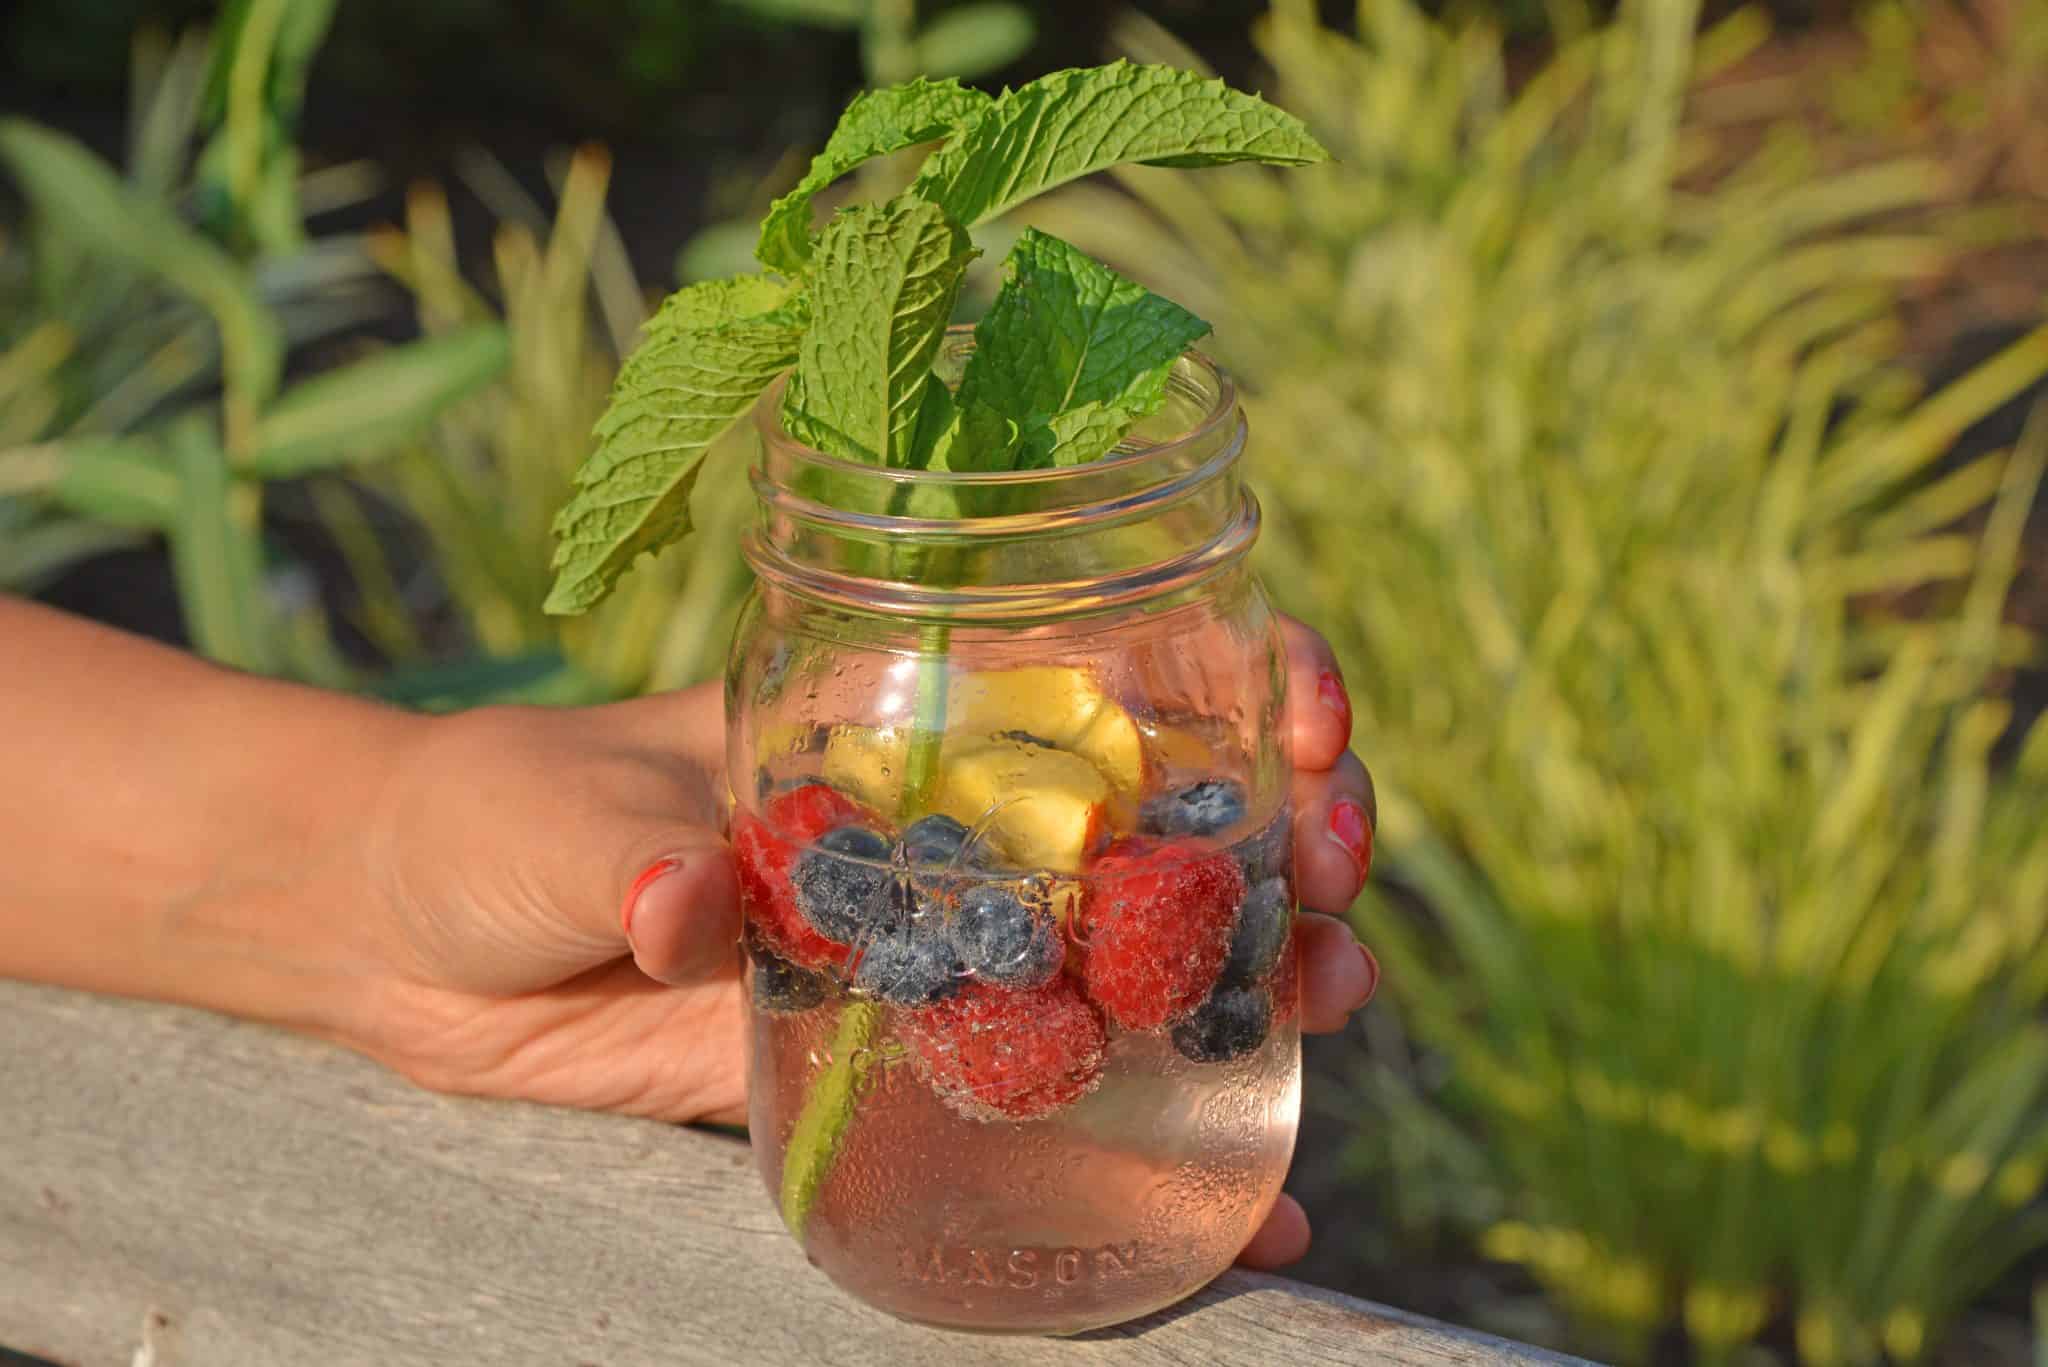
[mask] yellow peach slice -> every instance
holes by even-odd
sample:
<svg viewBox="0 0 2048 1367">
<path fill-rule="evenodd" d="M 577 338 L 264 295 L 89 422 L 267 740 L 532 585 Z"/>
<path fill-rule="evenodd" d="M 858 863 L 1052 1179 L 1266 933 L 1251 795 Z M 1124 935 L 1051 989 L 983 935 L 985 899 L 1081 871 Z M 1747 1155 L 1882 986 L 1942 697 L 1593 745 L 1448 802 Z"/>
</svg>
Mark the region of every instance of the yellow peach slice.
<svg viewBox="0 0 2048 1367">
<path fill-rule="evenodd" d="M 1000 852 L 1019 868 L 1075 872 L 1104 829 L 1110 786 L 1096 766 L 1076 754 L 1020 740 L 1000 739 L 962 746 L 943 757 L 932 807 L 972 828 L 980 827 Z"/>
<path fill-rule="evenodd" d="M 1017 731 L 1082 756 L 1120 790 L 1135 793 L 1144 783 L 1144 749 L 1139 729 L 1129 713 L 1104 692 L 1086 670 L 1068 666 L 1035 666 L 957 676 L 949 688 L 947 730 L 970 742 Z"/>
</svg>

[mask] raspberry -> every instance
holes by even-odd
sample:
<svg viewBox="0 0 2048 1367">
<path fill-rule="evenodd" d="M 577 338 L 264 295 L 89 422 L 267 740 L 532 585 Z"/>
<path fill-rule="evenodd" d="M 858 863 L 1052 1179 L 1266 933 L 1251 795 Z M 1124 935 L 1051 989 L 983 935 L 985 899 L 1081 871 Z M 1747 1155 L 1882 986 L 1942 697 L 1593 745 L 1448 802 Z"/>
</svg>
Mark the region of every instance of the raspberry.
<svg viewBox="0 0 2048 1367">
<path fill-rule="evenodd" d="M 1049 1114 L 1091 1091 L 1100 1079 L 1107 1039 L 1100 1014 L 1063 975 L 1042 987 L 1017 990 L 969 981 L 956 996 L 909 1016 L 903 1030 L 919 1074 L 950 1107 L 968 1119 L 1029 1121 Z"/>
<path fill-rule="evenodd" d="M 1092 867 L 1083 899 L 1084 978 L 1089 996 L 1121 1027 L 1136 1030 L 1156 1029 L 1182 1019 L 1207 996 L 1226 960 L 1237 909 L 1248 893 L 1242 871 L 1231 857 L 1198 841 L 1128 838 L 1113 845 Z"/>
<path fill-rule="evenodd" d="M 832 785 L 818 780 L 807 780 L 772 797 L 765 806 L 765 814 L 772 825 L 786 838 L 798 844 L 814 841 L 836 827 L 863 822 L 874 824 L 878 820 L 871 810 Z"/>
<path fill-rule="evenodd" d="M 801 967 L 817 969 L 843 964 L 850 946 L 830 938 L 811 927 L 798 910 L 790 878 L 803 846 L 843 823 L 873 819 L 868 809 L 823 783 L 811 782 L 773 796 L 761 817 L 743 808 L 734 812 L 731 839 L 746 917 L 768 949 Z"/>
</svg>

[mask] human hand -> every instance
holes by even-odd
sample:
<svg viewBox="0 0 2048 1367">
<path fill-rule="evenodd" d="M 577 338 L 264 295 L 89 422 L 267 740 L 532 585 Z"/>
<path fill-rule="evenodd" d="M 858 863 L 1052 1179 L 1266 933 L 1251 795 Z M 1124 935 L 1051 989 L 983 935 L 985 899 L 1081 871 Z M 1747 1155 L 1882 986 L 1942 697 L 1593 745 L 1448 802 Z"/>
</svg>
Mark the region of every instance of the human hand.
<svg viewBox="0 0 2048 1367">
<path fill-rule="evenodd" d="M 344 1040 L 431 1089 L 627 1112 L 676 1121 L 745 1122 L 744 1016 L 737 944 L 740 916 L 735 878 L 723 839 L 724 723 L 720 691 L 710 686 L 610 706 L 571 710 L 494 708 L 421 723 L 369 816 L 363 863 L 376 964 L 340 1032 Z M 1370 859 L 1374 794 L 1365 767 L 1349 752 L 1350 708 L 1326 642 L 1307 627 L 1287 621 L 1293 741 L 1302 1028 L 1334 1032 L 1372 996 L 1379 969 L 1339 918 L 1360 890 Z M 1308 1242 L 1307 1218 L 1294 1200 L 1284 1196 L 1240 1260 L 1273 1267 L 1300 1257 Z"/>
</svg>

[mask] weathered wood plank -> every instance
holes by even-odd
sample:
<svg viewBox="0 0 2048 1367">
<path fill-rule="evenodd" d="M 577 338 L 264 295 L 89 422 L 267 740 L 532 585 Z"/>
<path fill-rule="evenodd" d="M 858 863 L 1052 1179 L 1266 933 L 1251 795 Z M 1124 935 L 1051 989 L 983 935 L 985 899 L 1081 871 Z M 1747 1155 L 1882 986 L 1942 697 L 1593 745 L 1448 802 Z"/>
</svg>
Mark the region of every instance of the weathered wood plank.
<svg viewBox="0 0 2048 1367">
<path fill-rule="evenodd" d="M 0 982 L 0 1343 L 75 1364 L 230 1367 L 477 1362 L 500 1364 L 926 1364 L 1383 1364 L 1416 1367 L 1570 1361 L 1268 1276 L 1233 1273 L 1182 1308 L 1076 1341 L 970 1339 L 902 1324 L 849 1301 L 807 1266 L 762 1193 L 742 1143 L 633 1119 L 432 1096 L 341 1050 L 199 1013 Z"/>
</svg>

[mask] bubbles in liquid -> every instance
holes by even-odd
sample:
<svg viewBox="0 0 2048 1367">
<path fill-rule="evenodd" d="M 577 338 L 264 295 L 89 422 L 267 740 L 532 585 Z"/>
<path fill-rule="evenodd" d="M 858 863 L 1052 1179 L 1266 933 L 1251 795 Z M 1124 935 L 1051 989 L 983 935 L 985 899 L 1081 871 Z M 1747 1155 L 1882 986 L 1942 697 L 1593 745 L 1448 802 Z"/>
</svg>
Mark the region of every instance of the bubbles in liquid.
<svg viewBox="0 0 2048 1367">
<path fill-rule="evenodd" d="M 910 1012 L 882 1006 L 880 1031 L 870 1043 L 851 1118 L 808 1220 L 804 1242 L 813 1261 L 853 1294 L 896 1315 L 936 1324 L 991 1331 L 1073 1332 L 1133 1318 L 1182 1298 L 1226 1268 L 1272 1206 L 1291 1156 L 1298 1115 L 1299 1038 L 1292 1011 L 1251 1054 L 1226 1063 L 1194 1063 L 1180 1055 L 1165 1032 L 1125 1032 L 1112 1027 L 1101 1081 L 1092 1093 L 1029 1123 L 968 1118 L 951 1109 L 918 1077 L 904 1032 Z M 771 1191 L 780 1187 L 783 1149 L 819 1073 L 828 1066 L 838 1006 L 830 1005 L 795 1016 L 754 1015 L 752 1130 Z M 1049 887 L 1072 881 L 1042 874 Z"/>
</svg>

